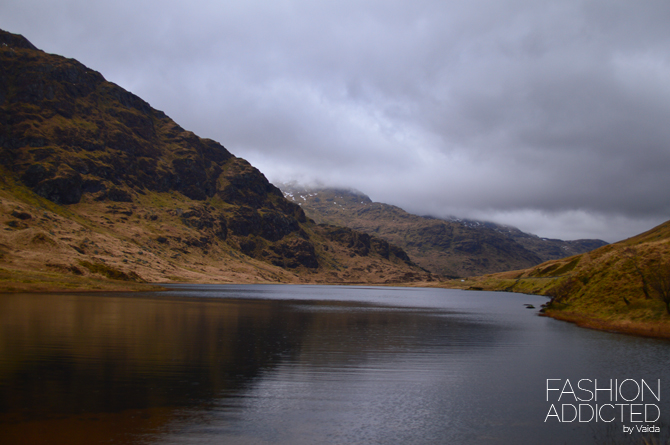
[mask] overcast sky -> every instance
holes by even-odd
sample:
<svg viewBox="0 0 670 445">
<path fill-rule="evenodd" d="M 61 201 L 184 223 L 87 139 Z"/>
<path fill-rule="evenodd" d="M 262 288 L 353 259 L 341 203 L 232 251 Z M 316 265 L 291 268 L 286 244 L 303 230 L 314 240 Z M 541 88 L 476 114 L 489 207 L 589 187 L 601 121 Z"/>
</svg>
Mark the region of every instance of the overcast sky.
<svg viewBox="0 0 670 445">
<path fill-rule="evenodd" d="M 234 154 L 250 161 L 273 182 L 295 180 L 358 189 L 378 201 L 397 205 L 413 213 L 474 218 L 510 224 L 540 236 L 566 239 L 599 238 L 612 242 L 640 233 L 670 218 L 670 2 L 666 0 L 409 0 L 267 0 L 263 1 L 179 0 L 3 0 L 0 4 L 0 29 L 22 34 L 40 49 L 74 58 L 162 110 L 183 127 L 221 143 Z"/>
</svg>

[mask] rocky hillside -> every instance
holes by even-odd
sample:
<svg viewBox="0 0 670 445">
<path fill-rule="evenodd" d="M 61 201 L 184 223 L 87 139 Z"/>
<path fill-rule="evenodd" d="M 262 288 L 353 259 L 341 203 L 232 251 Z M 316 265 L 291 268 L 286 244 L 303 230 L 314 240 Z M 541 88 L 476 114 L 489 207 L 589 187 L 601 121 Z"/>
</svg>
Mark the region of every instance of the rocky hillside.
<svg viewBox="0 0 670 445">
<path fill-rule="evenodd" d="M 436 274 L 448 277 L 464 277 L 529 267 L 551 259 L 557 259 L 595 249 L 607 243 L 599 240 L 566 241 L 542 238 L 522 232 L 516 228 L 471 220 L 446 220 L 414 215 L 392 205 L 372 202 L 368 196 L 356 191 L 321 188 L 310 189 L 294 184 L 278 184 L 286 197 L 301 206 L 308 216 L 317 222 L 346 226 L 382 238 L 403 248 L 416 263 Z"/>
<path fill-rule="evenodd" d="M 163 282 L 167 281 L 396 282 L 430 279 L 430 275 L 410 261 L 406 253 L 381 239 L 347 229 L 316 225 L 308 220 L 300 206 L 289 201 L 258 170 L 217 143 L 186 131 L 164 114 L 75 60 L 41 52 L 22 36 L 0 31 L 0 163 L 3 167 L 0 190 L 0 276 L 8 287 L 25 288 L 29 282 L 70 283 L 73 287 L 83 279 Z"/>
<path fill-rule="evenodd" d="M 462 287 L 474 289 L 502 290 L 545 295 L 551 298 L 545 310 L 546 314 L 556 318 L 572 321 L 590 327 L 670 338 L 670 220 L 654 229 L 632 238 L 596 249 L 590 252 L 544 263 L 528 269 L 473 278 L 464 282 L 452 283 L 453 287 Z"/>
</svg>

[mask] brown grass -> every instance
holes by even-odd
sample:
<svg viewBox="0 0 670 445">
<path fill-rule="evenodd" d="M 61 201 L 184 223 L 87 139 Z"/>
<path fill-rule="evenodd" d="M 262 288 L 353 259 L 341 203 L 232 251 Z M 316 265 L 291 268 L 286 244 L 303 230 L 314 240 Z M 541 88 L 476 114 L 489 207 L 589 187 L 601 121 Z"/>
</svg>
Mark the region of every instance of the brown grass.
<svg viewBox="0 0 670 445">
<path fill-rule="evenodd" d="M 212 237 L 206 246 L 189 245 L 190 241 L 203 236 L 196 228 L 185 225 L 176 209 L 188 210 L 195 203 L 176 192 L 162 193 L 149 192 L 137 196 L 132 203 L 97 201 L 86 195 L 77 205 L 57 206 L 31 192 L 19 184 L 5 182 L 0 194 L 0 292 L 95 290 L 135 290 L 153 287 L 132 283 L 143 281 L 156 284 L 175 282 L 202 283 L 258 283 L 389 284 L 420 280 L 421 276 L 408 276 L 408 271 L 415 270 L 404 264 L 396 264 L 374 256 L 364 257 L 353 255 L 344 247 L 325 239 L 309 229 L 316 244 L 322 266 L 315 270 L 303 268 L 285 269 L 247 256 L 238 251 L 233 243 Z M 225 209 L 226 205 L 215 197 L 210 205 Z"/>
</svg>

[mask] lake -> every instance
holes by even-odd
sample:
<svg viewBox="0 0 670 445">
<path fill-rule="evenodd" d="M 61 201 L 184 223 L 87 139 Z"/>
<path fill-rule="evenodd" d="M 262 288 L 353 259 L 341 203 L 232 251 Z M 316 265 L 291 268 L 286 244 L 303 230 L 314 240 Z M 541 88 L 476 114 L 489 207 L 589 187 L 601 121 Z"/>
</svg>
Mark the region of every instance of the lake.
<svg viewBox="0 0 670 445">
<path fill-rule="evenodd" d="M 404 444 L 637 443 L 667 441 L 669 412 L 666 374 L 670 366 L 670 342 L 579 328 L 571 324 L 538 316 L 538 309 L 546 298 L 521 294 L 408 288 L 275 285 L 180 285 L 163 292 L 140 293 L 0 294 L 0 444 Z"/>
</svg>

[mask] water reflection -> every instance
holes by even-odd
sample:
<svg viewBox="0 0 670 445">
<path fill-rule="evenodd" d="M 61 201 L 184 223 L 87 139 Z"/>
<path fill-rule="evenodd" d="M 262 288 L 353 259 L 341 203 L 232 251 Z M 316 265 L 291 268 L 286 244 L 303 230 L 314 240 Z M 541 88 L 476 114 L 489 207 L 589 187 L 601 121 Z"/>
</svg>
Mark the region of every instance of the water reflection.
<svg viewBox="0 0 670 445">
<path fill-rule="evenodd" d="M 266 443 L 507 443 L 532 442 L 557 432 L 563 443 L 585 435 L 559 427 L 545 429 L 544 379 L 551 377 L 616 377 L 632 370 L 634 378 L 659 375 L 669 358 L 667 343 L 592 332 L 538 317 L 523 307 L 524 302 L 542 303 L 537 297 L 503 294 L 461 293 L 439 290 L 289 286 L 191 286 L 160 294 L 0 295 L 0 443 Z M 629 364 L 646 360 L 643 369 Z M 621 354 L 631 359 L 616 362 Z"/>
<path fill-rule="evenodd" d="M 273 366 L 283 355 L 296 348 L 300 329 L 286 329 L 287 320 L 279 302 L 242 304 L 235 301 L 218 302 L 91 296 L 10 295 L 0 299 L 0 412 L 11 422 L 53 421 L 53 419 L 90 413 L 116 413 L 109 421 L 113 423 L 123 421 L 140 430 L 170 421 L 171 411 L 179 407 L 208 404 L 218 395 L 240 390 L 264 368 Z M 149 410 L 138 416 L 119 415 L 132 410 Z"/>
</svg>

